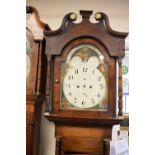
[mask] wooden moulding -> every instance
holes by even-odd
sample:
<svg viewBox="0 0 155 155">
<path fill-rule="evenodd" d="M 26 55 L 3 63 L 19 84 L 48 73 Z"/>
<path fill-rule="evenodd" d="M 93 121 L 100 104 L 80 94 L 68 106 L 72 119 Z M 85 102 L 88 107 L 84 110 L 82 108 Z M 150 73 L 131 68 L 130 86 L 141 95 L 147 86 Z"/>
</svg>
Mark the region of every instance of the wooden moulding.
<svg viewBox="0 0 155 155">
<path fill-rule="evenodd" d="M 26 6 L 26 12 L 27 14 L 31 14 L 30 16 L 26 21 L 26 25 L 27 29 L 29 29 L 32 33 L 35 41 L 36 40 L 43 40 L 43 32 L 45 28 L 48 30 L 50 30 L 49 26 L 41 21 L 38 13 L 37 9 L 31 6 Z"/>
<path fill-rule="evenodd" d="M 49 26 L 41 21 L 38 13 L 37 9 L 31 6 L 26 6 L 26 10 L 27 16 L 29 13 L 29 15 L 26 20 L 26 30 L 27 38 L 29 42 L 31 49 L 31 55 L 30 59 L 31 63 L 29 78 L 28 78 L 26 90 L 27 97 L 28 101 L 29 99 L 31 100 L 36 98 L 36 96 L 39 96 L 45 94 L 45 87 L 46 75 L 45 77 L 46 71 L 46 66 L 45 47 L 45 42 L 43 36 L 43 32 L 45 28 L 48 30 L 50 30 Z"/>
<path fill-rule="evenodd" d="M 40 21 L 39 15 L 37 11 L 34 7 L 30 6 L 27 6 L 26 9 L 27 14 L 31 14 L 27 16 L 26 31 L 26 35 L 30 50 L 26 53 L 31 63 L 30 68 L 29 75 L 26 84 L 26 154 L 29 155 L 38 155 L 39 153 L 39 143 L 40 137 L 39 139 L 40 131 L 41 110 L 41 107 L 45 97 L 45 81 L 46 65 L 45 48 L 43 34 L 44 29 L 48 27 L 47 25 Z"/>
<path fill-rule="evenodd" d="M 116 98 L 115 91 L 118 90 L 119 100 L 119 115 L 123 114 L 122 113 L 122 105 L 121 101 L 122 97 L 122 86 L 120 83 L 122 82 L 121 71 L 121 61 L 119 61 L 119 85 L 117 89 L 116 84 L 116 64 L 118 59 L 120 60 L 124 57 L 125 53 L 125 39 L 128 33 L 123 33 L 115 31 L 111 29 L 107 15 L 101 12 L 97 13 L 94 18 L 99 22 L 95 23 L 90 23 L 90 16 L 94 13 L 91 11 L 80 10 L 80 14 L 82 17 L 82 21 L 79 23 L 75 23 L 76 19 L 76 15 L 72 13 L 67 14 L 64 18 L 62 24 L 59 29 L 53 31 L 45 28 L 44 32 L 44 36 L 46 43 L 45 52 L 47 60 L 46 93 L 46 99 L 47 103 L 46 110 L 44 116 L 50 121 L 54 122 L 56 127 L 55 131 L 56 143 L 56 155 L 61 155 L 69 153 L 98 154 L 102 154 L 107 155 L 108 150 L 105 149 L 109 146 L 104 145 L 104 138 L 111 138 L 112 127 L 114 124 L 118 124 L 122 121 L 122 117 L 117 117 L 116 112 Z M 108 96 L 109 106 L 107 111 L 87 110 L 88 111 L 80 110 L 63 109 L 60 107 L 61 79 L 61 65 L 66 59 L 69 52 L 74 47 L 81 44 L 91 44 L 97 47 L 105 57 L 105 54 L 107 58 L 106 60 L 109 66 L 108 87 L 109 89 L 110 95 Z"/>
<path fill-rule="evenodd" d="M 68 13 L 64 18 L 62 24 L 60 28 L 54 31 L 47 29 L 45 29 L 44 33 L 46 40 L 47 44 L 46 45 L 46 54 L 56 55 L 60 55 L 64 46 L 73 40 L 83 37 L 91 37 L 96 39 L 106 46 L 109 51 L 111 57 L 112 56 L 124 56 L 125 42 L 124 40 L 128 34 L 129 33 L 124 33 L 115 31 L 111 29 L 108 18 L 106 14 L 100 12 L 102 18 L 98 19 L 98 23 L 90 23 L 89 19 L 92 13 L 92 11 L 79 11 L 82 16 L 82 22 L 80 23 L 74 23 L 74 20 L 70 18 L 71 14 L 74 14 L 72 13 Z"/>
<path fill-rule="evenodd" d="M 93 124 L 96 125 L 109 125 L 118 124 L 122 119 L 117 118 L 116 112 L 115 112 L 114 108 L 116 108 L 116 104 L 114 100 L 118 98 L 114 95 L 114 91 L 118 90 L 119 102 L 118 106 L 119 110 L 119 115 L 122 115 L 122 88 L 121 81 L 122 83 L 121 67 L 121 63 L 119 63 L 119 84 L 117 89 L 116 87 L 115 80 L 111 80 L 109 83 L 113 83 L 113 89 L 111 86 L 110 89 L 111 89 L 112 107 L 108 112 L 90 111 L 82 112 L 84 111 L 66 111 L 59 108 L 58 107 L 59 102 L 58 98 L 60 98 L 59 93 L 60 83 L 56 83 L 53 78 L 61 80 L 59 79 L 60 67 L 60 62 L 59 60 L 63 58 L 63 56 L 65 49 L 72 45 L 79 40 L 83 43 L 85 39 L 92 40 L 91 44 L 94 44 L 96 47 L 98 43 L 99 44 L 104 47 L 108 55 L 115 63 L 112 67 L 114 68 L 116 66 L 116 61 L 117 59 L 121 60 L 125 55 L 125 39 L 129 33 L 124 33 L 115 31 L 110 27 L 109 20 L 106 14 L 101 12 L 96 13 L 100 16 L 95 16 L 97 23 L 90 23 L 90 17 L 93 12 L 91 11 L 80 10 L 80 14 L 82 17 L 82 21 L 79 23 L 75 23 L 76 18 L 70 18 L 75 13 L 70 13 L 65 16 L 61 25 L 60 28 L 54 31 L 45 28 L 44 33 L 44 37 L 46 42 L 45 53 L 47 57 L 48 61 L 48 65 L 47 83 L 46 87 L 47 88 L 47 96 L 48 106 L 52 109 L 47 108 L 45 115 L 49 120 L 58 123 L 65 123 L 69 124 L 72 123 L 87 125 Z M 110 76 L 115 78 L 116 72 L 115 68 Z"/>
<path fill-rule="evenodd" d="M 44 115 L 48 120 L 56 123 L 57 124 L 64 124 L 73 125 L 77 124 L 75 125 L 91 126 L 93 125 L 94 126 L 113 126 L 115 124 L 120 124 L 120 123 L 123 119 L 119 118 L 115 117 L 117 118 L 113 118 L 111 117 L 103 119 L 104 118 L 95 118 L 97 119 L 89 117 L 85 118 L 78 116 L 80 117 L 71 117 L 67 116 L 69 117 L 64 116 L 63 118 L 63 116 L 55 115 L 47 113 L 44 114 Z"/>
</svg>

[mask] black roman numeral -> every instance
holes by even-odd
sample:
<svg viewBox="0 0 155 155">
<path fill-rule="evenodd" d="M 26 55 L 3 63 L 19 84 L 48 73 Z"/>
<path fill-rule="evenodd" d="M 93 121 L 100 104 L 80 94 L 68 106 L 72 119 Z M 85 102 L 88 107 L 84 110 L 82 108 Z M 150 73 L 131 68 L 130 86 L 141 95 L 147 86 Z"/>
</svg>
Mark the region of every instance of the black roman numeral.
<svg viewBox="0 0 155 155">
<path fill-rule="evenodd" d="M 95 72 L 93 69 L 92 73 L 94 74 Z"/>
<path fill-rule="evenodd" d="M 97 79 L 99 81 L 101 81 L 101 76 L 98 76 Z"/>
<path fill-rule="evenodd" d="M 70 96 L 72 96 L 72 93 L 70 92 L 67 94 Z"/>
<path fill-rule="evenodd" d="M 70 83 L 69 85 L 67 82 L 66 87 L 70 88 Z"/>
<path fill-rule="evenodd" d="M 75 69 L 75 74 L 78 74 L 78 69 Z"/>
<path fill-rule="evenodd" d="M 87 72 L 88 70 L 89 69 L 84 67 L 83 70 L 83 72 Z"/>
<path fill-rule="evenodd" d="M 97 97 L 98 95 L 98 98 L 100 98 L 100 94 L 98 93 Z"/>
<path fill-rule="evenodd" d="M 85 102 L 83 101 L 82 100 L 82 105 L 85 106 Z"/>
<path fill-rule="evenodd" d="M 91 98 L 91 102 L 94 104 L 95 103 L 93 98 L 92 100 Z"/>
<path fill-rule="evenodd" d="M 69 75 L 68 78 L 68 80 L 72 80 L 73 79 L 73 75 Z"/>
<path fill-rule="evenodd" d="M 103 84 L 101 84 L 99 85 L 102 90 L 103 88 Z"/>
</svg>

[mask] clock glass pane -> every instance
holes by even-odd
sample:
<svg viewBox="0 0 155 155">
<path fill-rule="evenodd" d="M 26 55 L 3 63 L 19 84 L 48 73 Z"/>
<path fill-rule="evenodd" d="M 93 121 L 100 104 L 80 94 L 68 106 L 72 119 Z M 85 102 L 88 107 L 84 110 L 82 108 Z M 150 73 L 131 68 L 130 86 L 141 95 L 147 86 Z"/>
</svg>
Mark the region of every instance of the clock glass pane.
<svg viewBox="0 0 155 155">
<path fill-rule="evenodd" d="M 61 91 L 60 108 L 65 110 L 69 109 L 76 110 L 96 110 L 107 111 L 108 109 L 108 65 L 104 60 L 104 56 L 97 47 L 94 46 L 90 44 L 81 44 L 71 49 L 71 50 L 67 56 L 66 60 L 61 66 Z"/>
</svg>

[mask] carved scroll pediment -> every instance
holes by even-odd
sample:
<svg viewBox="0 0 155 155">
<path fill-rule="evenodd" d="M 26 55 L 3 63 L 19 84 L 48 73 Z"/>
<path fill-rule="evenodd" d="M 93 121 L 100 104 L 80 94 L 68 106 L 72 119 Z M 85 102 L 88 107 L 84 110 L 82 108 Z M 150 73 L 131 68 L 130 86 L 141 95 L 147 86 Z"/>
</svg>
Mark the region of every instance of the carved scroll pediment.
<svg viewBox="0 0 155 155">
<path fill-rule="evenodd" d="M 27 6 L 26 9 L 27 14 L 31 14 L 27 17 L 26 24 L 26 26 L 29 31 L 31 31 L 31 33 L 32 33 L 35 40 L 42 40 L 43 38 L 43 31 L 45 27 L 46 23 L 45 25 L 41 20 L 40 22 L 40 18 L 39 15 L 37 11 L 34 7 L 30 6 Z"/>
<path fill-rule="evenodd" d="M 45 29 L 44 34 L 47 39 L 47 44 L 46 53 L 55 55 L 61 53 L 61 49 L 68 43 L 73 40 L 83 37 L 90 37 L 101 42 L 108 50 L 110 55 L 115 57 L 119 56 L 123 57 L 124 55 L 124 51 L 125 47 L 124 40 L 128 34 L 129 33 L 124 33 L 115 31 L 110 27 L 109 22 L 108 16 L 104 13 L 100 12 L 96 13 L 94 17 L 95 18 L 97 22 L 93 24 L 90 20 L 90 17 L 93 13 L 93 11 L 80 10 L 80 14 L 82 17 L 82 21 L 79 23 L 75 23 L 77 16 L 75 13 L 68 13 L 64 18 L 62 24 L 59 29 L 58 29 L 54 31 Z M 61 42 L 61 44 L 58 43 Z"/>
</svg>

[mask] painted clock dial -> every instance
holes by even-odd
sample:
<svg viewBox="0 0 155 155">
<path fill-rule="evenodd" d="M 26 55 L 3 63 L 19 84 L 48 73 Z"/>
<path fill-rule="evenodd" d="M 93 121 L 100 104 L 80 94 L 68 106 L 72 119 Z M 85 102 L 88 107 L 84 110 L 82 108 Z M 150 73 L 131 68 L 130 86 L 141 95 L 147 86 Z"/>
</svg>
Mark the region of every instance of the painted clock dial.
<svg viewBox="0 0 155 155">
<path fill-rule="evenodd" d="M 95 46 L 88 44 L 83 44 L 75 47 L 70 51 L 67 57 L 66 61 L 62 66 L 62 84 L 61 107 L 63 108 L 87 110 L 87 109 L 91 110 L 95 109 L 102 110 L 106 110 L 107 108 L 107 90 L 108 92 L 107 85 L 107 67 L 104 62 L 104 57 L 99 50 Z"/>
</svg>

